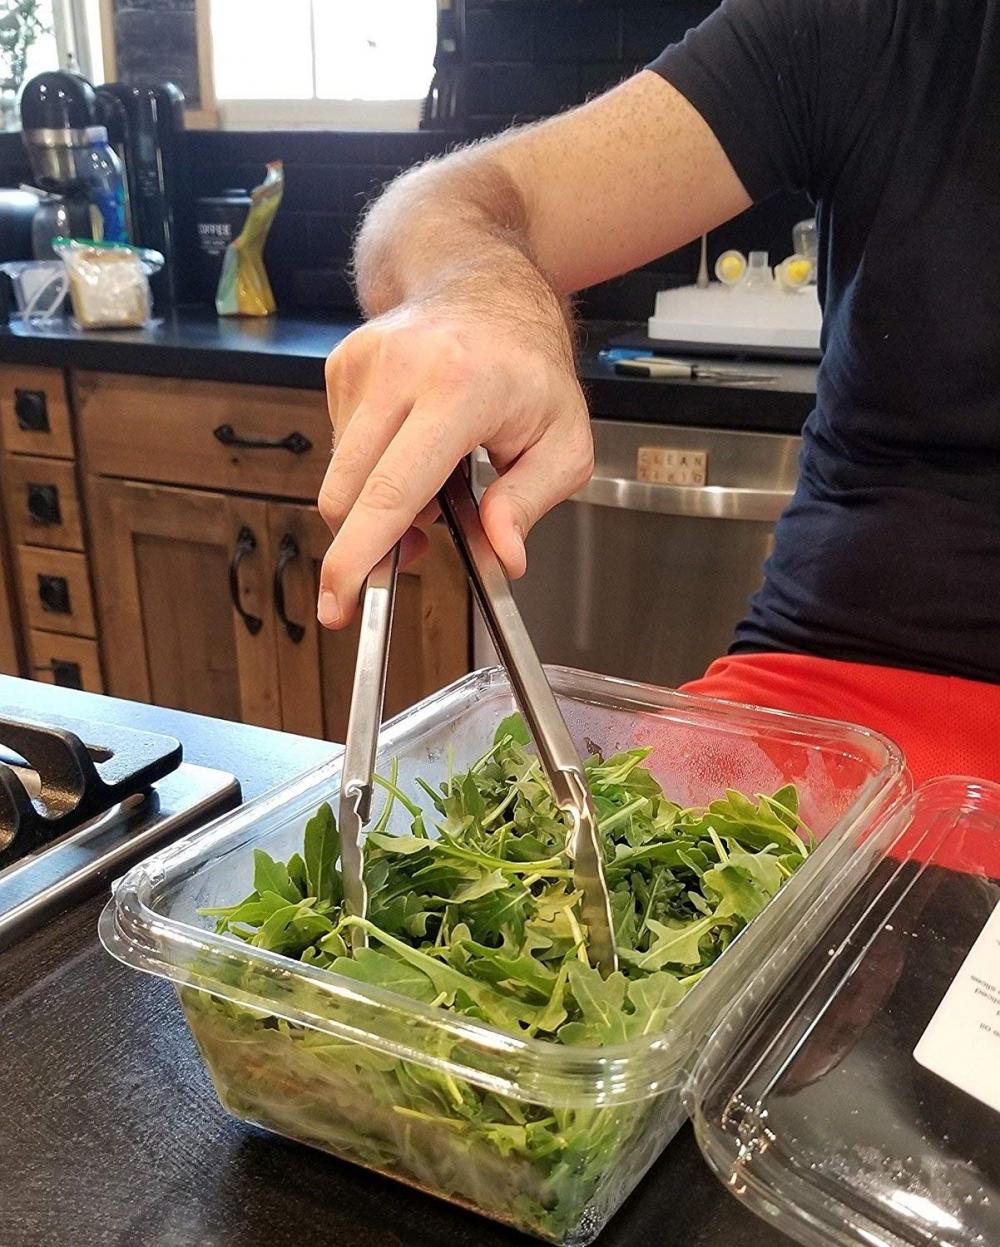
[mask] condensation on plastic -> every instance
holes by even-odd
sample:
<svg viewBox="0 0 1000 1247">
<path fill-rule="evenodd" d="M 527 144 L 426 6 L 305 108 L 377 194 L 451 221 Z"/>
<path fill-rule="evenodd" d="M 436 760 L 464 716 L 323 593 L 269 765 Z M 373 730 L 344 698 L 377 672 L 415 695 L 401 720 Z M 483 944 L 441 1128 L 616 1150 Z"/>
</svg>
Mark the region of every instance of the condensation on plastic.
<svg viewBox="0 0 1000 1247">
<path fill-rule="evenodd" d="M 305 822 L 323 800 L 337 804 L 339 758 L 222 818 L 136 867 L 119 882 L 100 923 L 103 943 L 121 961 L 189 988 L 399 1059 L 514 1101 L 582 1112 L 627 1113 L 637 1122 L 583 1208 L 569 1210 L 559 1242 L 585 1243 L 595 1236 L 683 1122 L 682 1094 L 699 1047 L 771 946 L 810 939 L 880 852 L 871 824 L 907 784 L 901 754 L 887 739 L 863 729 L 774 711 L 759 710 L 560 668 L 548 669 L 553 686 L 578 748 L 610 752 L 642 744 L 653 748 L 647 764 L 673 799 L 685 804 L 704 804 L 730 788 L 752 793 L 797 783 L 803 819 L 821 842 L 804 866 L 680 1003 L 662 1033 L 608 1048 L 574 1048 L 513 1034 L 215 934 L 198 909 L 232 903 L 252 890 L 252 848 L 261 848 L 280 860 L 300 849 Z M 506 674 L 493 670 L 474 673 L 397 717 L 383 731 L 376 765 L 384 772 L 397 757 L 400 787 L 414 794 L 417 775 L 433 783 L 471 764 L 514 704 Z M 200 1043 L 224 1103 L 238 1115 L 315 1145 L 283 1120 L 279 1105 L 250 1105 L 226 1082 L 225 1056 Z M 518 1216 L 481 1191 L 436 1189 L 432 1179 L 394 1169 L 391 1174 L 519 1225 Z M 407 833 L 409 817 L 396 807 L 388 830 Z M 325 1148 L 378 1169 L 380 1164 L 326 1142 Z M 453 1146 L 443 1130 L 440 1148 Z"/>
<path fill-rule="evenodd" d="M 926 783 L 884 819 L 876 837 L 886 848 L 824 924 L 813 924 L 811 939 L 795 947 L 775 945 L 704 1047 L 686 1097 L 701 1149 L 729 1189 L 777 1228 L 809 1247 L 998 1247 L 1000 1235 L 1000 1113 L 916 1062 L 914 1050 L 971 947 L 1000 903 L 1000 881 L 989 877 L 985 864 L 996 861 L 1000 830 L 1000 785 L 946 776 Z"/>
</svg>

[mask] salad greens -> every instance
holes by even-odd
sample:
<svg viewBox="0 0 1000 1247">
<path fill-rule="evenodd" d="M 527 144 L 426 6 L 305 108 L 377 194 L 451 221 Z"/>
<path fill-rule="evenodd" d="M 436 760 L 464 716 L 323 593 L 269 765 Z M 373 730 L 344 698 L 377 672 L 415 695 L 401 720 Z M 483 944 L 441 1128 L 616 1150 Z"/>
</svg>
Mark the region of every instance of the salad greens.
<svg viewBox="0 0 1000 1247">
<path fill-rule="evenodd" d="M 633 749 L 606 758 L 595 752 L 584 764 L 598 816 L 621 970 L 605 979 L 587 961 L 587 934 L 565 849 L 567 829 L 518 715 L 503 720 L 490 747 L 466 772 L 450 775 L 436 788 L 418 779 L 423 803 L 399 788 L 397 768 L 379 782 L 387 799 L 365 842 L 365 874 L 370 899 L 367 919 L 345 913 L 338 863 L 340 847 L 333 811 L 324 804 L 306 826 L 302 849 L 282 863 L 255 849 L 253 892 L 239 903 L 202 912 L 215 918 L 218 930 L 262 948 L 525 1037 L 590 1048 L 619 1044 L 662 1031 L 674 1007 L 806 858 L 813 840 L 799 817 L 795 787 L 749 798 L 731 790 L 705 807 L 683 808 L 669 798 L 643 764 L 651 749 Z M 574 1110 L 514 1100 L 444 1072 L 269 1016 L 203 991 L 182 993 L 190 1022 L 226 1105 L 241 1116 L 469 1203 L 548 1238 L 565 1241 L 623 1156 L 634 1152 L 630 1171 L 652 1160 L 644 1124 L 654 1102 Z M 390 816 L 401 807 L 410 822 L 409 835 L 389 833 Z M 350 927 L 365 927 L 370 947 L 352 949 Z"/>
</svg>

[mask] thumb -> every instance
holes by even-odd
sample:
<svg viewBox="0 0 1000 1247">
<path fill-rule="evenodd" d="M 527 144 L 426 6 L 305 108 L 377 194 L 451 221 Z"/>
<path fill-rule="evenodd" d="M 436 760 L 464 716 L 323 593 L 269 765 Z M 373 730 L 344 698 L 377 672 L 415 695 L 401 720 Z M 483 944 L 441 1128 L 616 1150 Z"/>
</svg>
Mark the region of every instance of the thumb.
<svg viewBox="0 0 1000 1247">
<path fill-rule="evenodd" d="M 592 445 L 588 439 L 579 439 L 580 445 L 569 443 L 554 430 L 549 430 L 529 448 L 485 491 L 480 506 L 481 517 L 486 534 L 512 579 L 520 578 L 526 570 L 525 539 L 535 523 L 551 509 L 584 485 L 592 472 Z"/>
</svg>

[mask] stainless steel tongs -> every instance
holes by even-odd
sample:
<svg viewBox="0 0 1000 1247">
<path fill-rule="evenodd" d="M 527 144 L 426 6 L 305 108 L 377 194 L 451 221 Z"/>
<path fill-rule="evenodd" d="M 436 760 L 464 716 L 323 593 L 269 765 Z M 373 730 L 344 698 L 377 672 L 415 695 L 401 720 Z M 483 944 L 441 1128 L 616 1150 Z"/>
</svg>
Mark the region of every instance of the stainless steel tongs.
<svg viewBox="0 0 1000 1247">
<path fill-rule="evenodd" d="M 582 894 L 581 909 L 588 928 L 590 958 L 605 976 L 618 967 L 609 900 L 597 828 L 597 818 L 580 759 L 515 602 L 508 577 L 481 524 L 477 504 L 463 469 L 457 468 L 439 495 L 443 514 L 464 563 L 496 649 L 508 673 L 517 702 L 533 738 L 558 807 L 570 817 L 568 851 L 573 863 L 574 885 Z M 381 723 L 398 556 L 396 548 L 371 573 L 366 588 L 342 776 L 340 822 L 345 900 L 349 911 L 365 917 L 367 900 L 362 874 L 362 830 L 370 815 L 377 736 Z M 361 927 L 352 927 L 356 947 L 366 943 L 366 934 Z"/>
</svg>

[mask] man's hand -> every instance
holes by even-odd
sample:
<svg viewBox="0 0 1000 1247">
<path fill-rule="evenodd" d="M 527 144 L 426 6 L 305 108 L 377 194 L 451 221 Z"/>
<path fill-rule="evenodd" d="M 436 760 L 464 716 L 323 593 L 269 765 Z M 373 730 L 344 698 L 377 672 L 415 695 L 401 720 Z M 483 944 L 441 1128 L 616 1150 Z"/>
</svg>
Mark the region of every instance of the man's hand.
<svg viewBox="0 0 1000 1247">
<path fill-rule="evenodd" d="M 434 519 L 436 495 L 458 462 L 482 444 L 501 476 L 486 492 L 480 509 L 486 531 L 512 578 L 525 571 L 524 537 L 541 515 L 585 483 L 592 469 L 593 449 L 586 406 L 575 375 L 569 332 L 553 299 L 549 321 L 525 317 L 508 324 L 492 310 L 472 303 L 438 306 L 432 301 L 404 306 L 375 319 L 348 337 L 327 361 L 326 378 L 336 448 L 319 497 L 319 509 L 335 536 L 323 565 L 319 617 L 324 626 L 339 627 L 351 617 L 368 571 L 403 533 L 403 561 L 420 554 L 426 540 L 418 527 Z"/>
<path fill-rule="evenodd" d="M 370 210 L 358 240 L 356 259 L 359 299 L 371 320 L 331 354 L 325 378 L 336 446 L 318 504 L 335 537 L 322 570 L 319 617 L 329 627 L 349 622 L 369 570 L 401 538 L 404 560 L 420 550 L 419 526 L 434 516 L 433 499 L 458 462 L 482 444 L 501 476 L 483 496 L 482 514 L 487 533 L 512 577 L 525 570 L 524 537 L 541 515 L 585 483 L 593 463 L 586 407 L 577 380 L 565 296 L 679 247 L 748 206 L 749 198 L 709 127 L 689 102 L 657 75 L 645 71 L 605 96 L 567 114 L 460 152 L 402 176 Z"/>
</svg>

